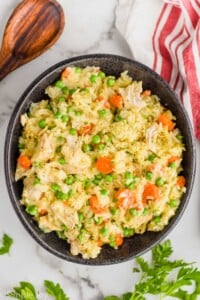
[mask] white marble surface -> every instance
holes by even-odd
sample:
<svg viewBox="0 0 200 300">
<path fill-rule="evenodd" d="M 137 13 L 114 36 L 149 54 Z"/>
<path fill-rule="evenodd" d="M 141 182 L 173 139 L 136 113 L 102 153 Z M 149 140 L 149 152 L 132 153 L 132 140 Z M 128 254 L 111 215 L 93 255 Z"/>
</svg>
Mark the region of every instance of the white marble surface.
<svg viewBox="0 0 200 300">
<path fill-rule="evenodd" d="M 7 125 L 11 112 L 19 97 L 30 82 L 38 75 L 48 67 L 61 60 L 74 56 L 90 53 L 113 53 L 131 57 L 127 44 L 115 29 L 115 11 L 118 1 L 114 0 L 83 0 L 59 0 L 66 14 L 66 26 L 60 39 L 51 49 L 40 57 L 15 71 L 0 82 L 0 134 L 1 138 L 0 149 L 0 194 L 1 198 L 0 215 L 0 237 L 6 232 L 15 240 L 9 255 L 0 256 L 0 299 L 4 299 L 4 295 L 21 281 L 31 281 L 41 293 L 40 300 L 48 299 L 44 295 L 43 280 L 47 279 L 59 282 L 64 288 L 71 300 L 101 300 L 103 295 L 120 294 L 132 289 L 134 282 L 132 271 L 134 260 L 116 265 L 98 267 L 78 265 L 64 261 L 50 254 L 36 243 L 23 227 L 16 215 L 11 205 L 6 188 L 4 176 L 3 155 L 4 143 Z M 171 241 L 174 248 L 174 257 L 183 258 L 189 261 L 196 261 L 198 266 L 200 267 L 200 187 L 200 144 L 197 142 L 197 170 L 195 183 L 190 202 L 183 217 L 168 237 Z M 14 0 L 0 1 L 0 38 L 1 38 L 6 21 L 12 10 L 20 1 Z"/>
</svg>

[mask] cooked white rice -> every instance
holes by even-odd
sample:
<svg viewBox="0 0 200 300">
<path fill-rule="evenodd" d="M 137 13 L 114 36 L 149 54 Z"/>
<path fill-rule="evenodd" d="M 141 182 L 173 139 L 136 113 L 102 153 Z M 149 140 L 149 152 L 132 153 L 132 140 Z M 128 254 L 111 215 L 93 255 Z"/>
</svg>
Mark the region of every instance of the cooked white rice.
<svg viewBox="0 0 200 300">
<path fill-rule="evenodd" d="M 61 79 L 46 89 L 47 99 L 32 104 L 28 113 L 21 116 L 22 133 L 19 139 L 19 147 L 20 153 L 16 170 L 16 180 L 23 179 L 23 190 L 21 200 L 27 211 L 37 221 L 40 228 L 45 232 L 55 232 L 69 243 L 73 255 L 81 254 L 85 259 L 98 257 L 103 245 L 107 244 L 116 249 L 122 244 L 124 238 L 149 231 L 161 231 L 168 223 L 170 218 L 174 215 L 184 193 L 186 189 L 184 179 L 180 174 L 182 170 L 181 164 L 184 147 L 180 131 L 175 126 L 176 120 L 172 113 L 161 105 L 158 97 L 142 89 L 142 82 L 138 82 L 131 78 L 126 71 L 121 74 L 119 78 L 108 76 L 97 67 L 88 67 L 84 68 L 68 67 L 63 73 Z M 172 128 L 163 120 L 163 115 Z"/>
</svg>

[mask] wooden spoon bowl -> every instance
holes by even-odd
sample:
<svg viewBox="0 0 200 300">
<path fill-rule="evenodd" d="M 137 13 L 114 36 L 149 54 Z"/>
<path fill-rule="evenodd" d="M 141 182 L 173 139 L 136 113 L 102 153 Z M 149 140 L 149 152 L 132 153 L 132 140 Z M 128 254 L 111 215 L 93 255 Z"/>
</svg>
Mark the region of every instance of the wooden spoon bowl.
<svg viewBox="0 0 200 300">
<path fill-rule="evenodd" d="M 9 73 L 24 64 L 32 60 L 50 48 L 57 40 L 60 36 L 63 30 L 65 22 L 63 8 L 54 0 L 24 0 L 14 10 L 8 21 L 4 32 L 2 46 L 0 52 L 0 80 L 4 78 Z"/>
</svg>

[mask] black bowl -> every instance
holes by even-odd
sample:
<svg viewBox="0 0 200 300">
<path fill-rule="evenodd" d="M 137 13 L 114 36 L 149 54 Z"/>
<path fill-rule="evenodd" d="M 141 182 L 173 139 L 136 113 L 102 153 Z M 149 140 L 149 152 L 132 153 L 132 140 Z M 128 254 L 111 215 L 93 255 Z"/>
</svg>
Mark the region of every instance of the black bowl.
<svg viewBox="0 0 200 300">
<path fill-rule="evenodd" d="M 57 256 L 71 262 L 89 265 L 100 265 L 113 264 L 126 261 L 144 253 L 163 240 L 175 226 L 180 219 L 184 212 L 191 194 L 195 173 L 195 163 L 196 159 L 195 150 L 195 145 L 192 128 L 187 113 L 179 100 L 173 91 L 165 81 L 156 73 L 146 66 L 133 60 L 119 56 L 104 54 L 96 54 L 94 55 L 87 55 L 65 60 L 51 67 L 37 78 L 25 91 L 17 103 L 12 115 L 8 126 L 5 144 L 5 173 L 7 186 L 12 204 L 21 222 L 34 239 L 48 251 Z M 159 96 L 162 104 L 173 112 L 177 119 L 176 123 L 177 127 L 181 129 L 186 149 L 184 153 L 183 162 L 184 174 L 187 184 L 187 190 L 175 215 L 161 232 L 146 232 L 141 235 L 135 235 L 130 238 L 126 238 L 122 246 L 117 251 L 108 246 L 104 246 L 99 256 L 94 259 L 84 259 L 80 256 L 74 256 L 70 253 L 69 246 L 66 242 L 58 238 L 55 233 L 43 233 L 38 226 L 33 220 L 25 211 L 19 200 L 22 192 L 22 183 L 15 181 L 14 177 L 18 152 L 18 138 L 21 133 L 20 116 L 28 110 L 32 102 L 40 101 L 43 97 L 45 88 L 57 80 L 62 70 L 67 66 L 78 66 L 83 67 L 88 66 L 99 66 L 106 74 L 111 75 L 119 76 L 122 71 L 128 70 L 130 76 L 137 80 L 143 80 L 143 89 L 148 89 Z"/>
</svg>

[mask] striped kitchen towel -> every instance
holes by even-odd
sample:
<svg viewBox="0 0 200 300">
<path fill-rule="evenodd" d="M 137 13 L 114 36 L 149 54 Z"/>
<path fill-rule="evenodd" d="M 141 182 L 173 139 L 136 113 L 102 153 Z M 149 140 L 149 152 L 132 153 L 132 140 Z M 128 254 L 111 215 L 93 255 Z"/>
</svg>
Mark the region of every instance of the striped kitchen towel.
<svg viewBox="0 0 200 300">
<path fill-rule="evenodd" d="M 116 25 L 118 29 L 125 38 L 135 59 L 149 66 L 162 76 L 171 86 L 176 92 L 186 108 L 194 127 L 194 131 L 197 138 L 200 139 L 200 0 L 124 0 L 120 0 L 116 12 Z"/>
</svg>

